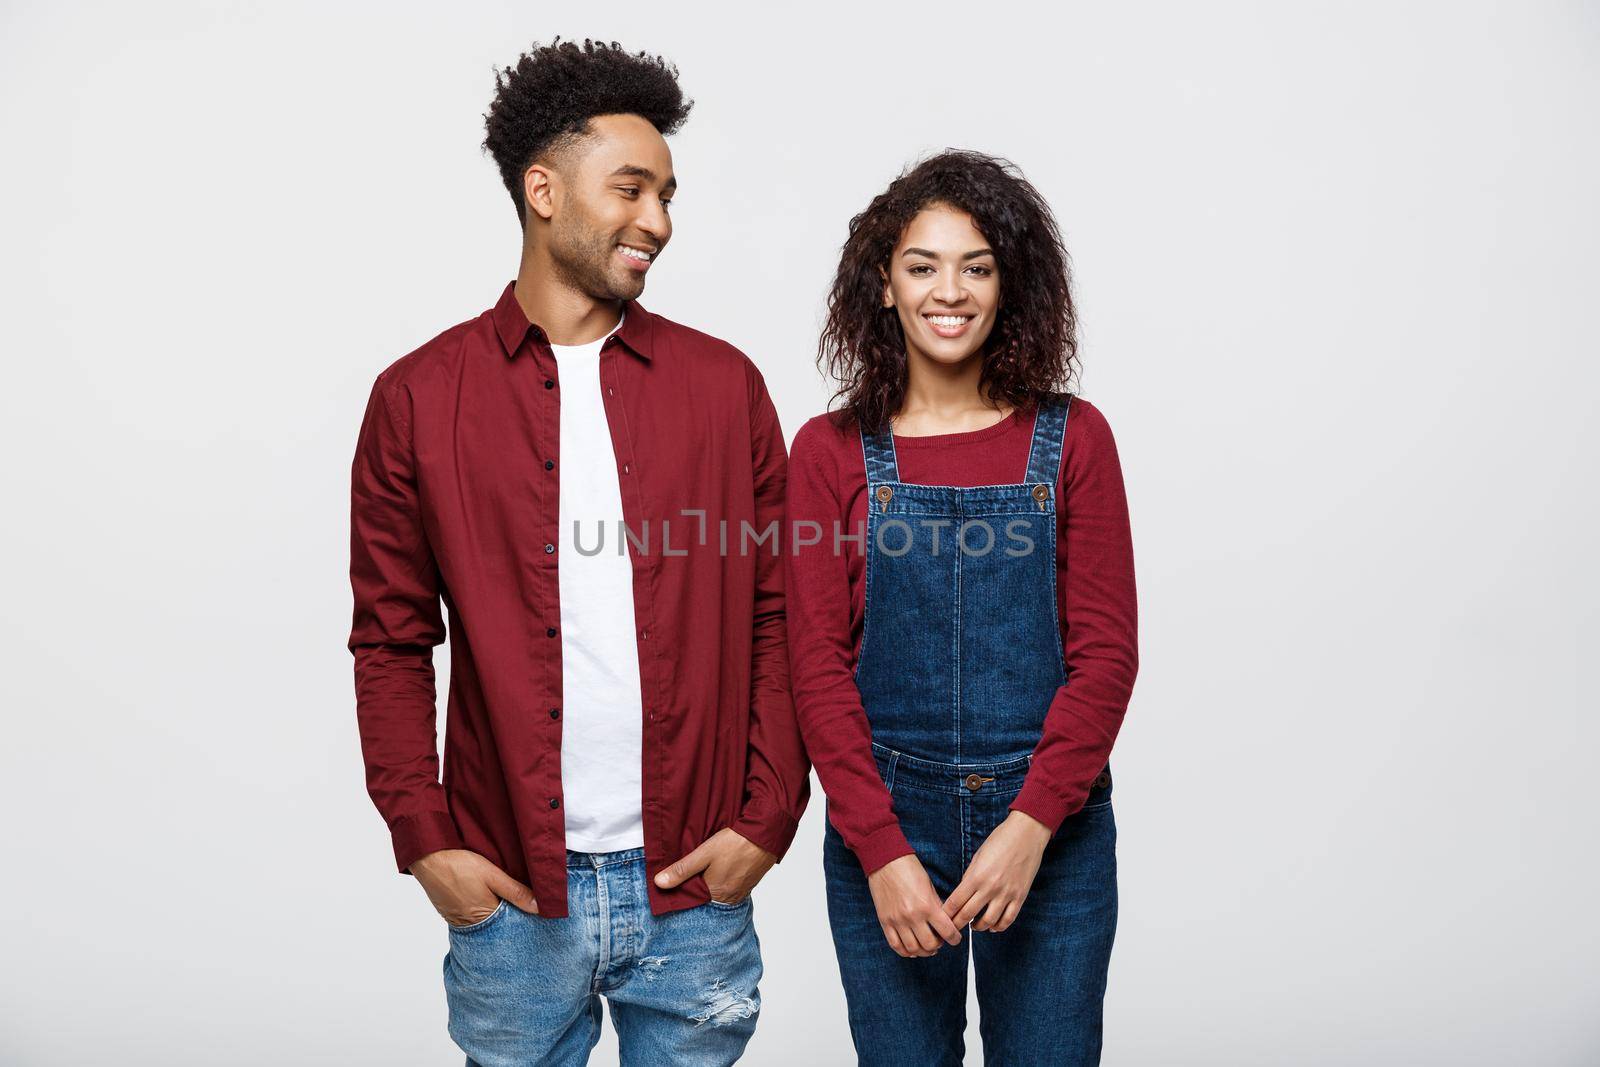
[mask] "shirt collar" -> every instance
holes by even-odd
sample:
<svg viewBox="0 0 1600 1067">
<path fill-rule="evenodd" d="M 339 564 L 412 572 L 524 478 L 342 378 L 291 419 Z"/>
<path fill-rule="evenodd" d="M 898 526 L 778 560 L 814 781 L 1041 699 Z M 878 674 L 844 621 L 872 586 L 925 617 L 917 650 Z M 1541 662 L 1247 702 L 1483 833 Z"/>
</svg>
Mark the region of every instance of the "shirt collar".
<svg viewBox="0 0 1600 1067">
<path fill-rule="evenodd" d="M 515 297 L 515 280 L 507 284 L 498 302 L 491 312 L 495 327 L 507 357 L 514 359 L 530 333 L 540 342 L 549 343 L 543 328 L 530 322 Z M 646 360 L 651 360 L 654 331 L 654 316 L 636 301 L 624 301 L 622 326 L 614 333 L 630 350 Z"/>
</svg>

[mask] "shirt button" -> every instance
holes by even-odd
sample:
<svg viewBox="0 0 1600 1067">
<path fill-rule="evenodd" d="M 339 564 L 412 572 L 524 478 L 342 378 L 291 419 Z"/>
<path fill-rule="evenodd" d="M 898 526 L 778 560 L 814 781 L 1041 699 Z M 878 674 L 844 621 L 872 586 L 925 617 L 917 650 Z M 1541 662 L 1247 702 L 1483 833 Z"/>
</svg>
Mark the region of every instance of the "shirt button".
<svg viewBox="0 0 1600 1067">
<path fill-rule="evenodd" d="M 623 466 L 623 473 L 626 474 L 630 472 L 630 465 L 626 463 Z"/>
<path fill-rule="evenodd" d="M 544 380 L 544 387 L 547 389 L 553 389 L 555 383 L 549 379 Z"/>
<path fill-rule="evenodd" d="M 545 470 L 552 470 L 555 465 L 553 461 L 547 460 L 544 464 Z"/>
<path fill-rule="evenodd" d="M 554 553 L 555 549 L 555 545 L 548 543 L 544 547 L 546 554 Z"/>
<path fill-rule="evenodd" d="M 608 396 L 613 395 L 613 391 L 611 387 L 607 387 L 607 394 Z"/>
<path fill-rule="evenodd" d="M 553 797 L 549 799 L 549 805 L 551 809 L 555 809 L 559 808 L 560 804 L 559 798 Z"/>
<path fill-rule="evenodd" d="M 643 629 L 640 633 L 640 639 L 643 640 L 648 638 L 648 631 Z"/>
<path fill-rule="evenodd" d="M 554 638 L 557 632 L 556 628 L 552 627 L 546 629 L 547 637 Z"/>
<path fill-rule="evenodd" d="M 550 718 L 553 720 L 559 719 L 560 713 L 560 708 L 551 708 L 549 714 Z"/>
</svg>

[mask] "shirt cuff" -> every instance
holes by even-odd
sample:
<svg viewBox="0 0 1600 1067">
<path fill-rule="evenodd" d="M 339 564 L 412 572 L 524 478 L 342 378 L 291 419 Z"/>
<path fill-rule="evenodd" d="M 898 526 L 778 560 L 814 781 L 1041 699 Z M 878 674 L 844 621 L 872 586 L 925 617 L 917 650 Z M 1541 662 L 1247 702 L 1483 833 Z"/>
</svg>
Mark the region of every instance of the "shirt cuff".
<svg viewBox="0 0 1600 1067">
<path fill-rule="evenodd" d="M 1024 782 L 1023 788 L 1009 806 L 1009 810 L 1021 811 L 1045 825 L 1053 836 L 1068 816 L 1082 804 L 1072 805 L 1050 792 L 1044 784 L 1030 776 Z"/>
<path fill-rule="evenodd" d="M 786 812 L 768 806 L 764 811 L 759 805 L 751 805 L 745 809 L 731 827 L 735 832 L 770 853 L 781 861 L 788 849 L 797 831 L 798 821 Z"/>
<path fill-rule="evenodd" d="M 441 810 L 399 816 L 390 826 L 396 862 L 400 873 L 410 874 L 409 867 L 415 861 L 435 851 L 464 848 L 460 834 L 450 814 Z"/>
<path fill-rule="evenodd" d="M 866 874 L 870 875 L 888 863 L 904 855 L 915 854 L 896 820 L 874 832 L 859 842 L 853 849 Z"/>
</svg>

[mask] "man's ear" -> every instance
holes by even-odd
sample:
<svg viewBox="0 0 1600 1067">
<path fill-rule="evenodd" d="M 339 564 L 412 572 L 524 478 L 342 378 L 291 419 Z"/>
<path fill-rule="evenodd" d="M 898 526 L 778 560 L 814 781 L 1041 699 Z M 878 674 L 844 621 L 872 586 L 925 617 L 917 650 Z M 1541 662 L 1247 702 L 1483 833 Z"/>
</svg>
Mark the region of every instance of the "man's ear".
<svg viewBox="0 0 1600 1067">
<path fill-rule="evenodd" d="M 523 174 L 524 199 L 528 213 L 547 221 L 552 217 L 554 210 L 554 200 L 557 194 L 556 184 L 559 180 L 553 171 L 541 164 L 533 164 Z"/>
</svg>

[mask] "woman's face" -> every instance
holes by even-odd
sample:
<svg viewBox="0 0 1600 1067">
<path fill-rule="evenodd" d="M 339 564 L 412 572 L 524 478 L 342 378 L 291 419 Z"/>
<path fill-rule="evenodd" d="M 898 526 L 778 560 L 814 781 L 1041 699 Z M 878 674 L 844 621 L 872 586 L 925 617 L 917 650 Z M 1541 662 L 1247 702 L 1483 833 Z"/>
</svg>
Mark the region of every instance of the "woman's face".
<svg viewBox="0 0 1600 1067">
<path fill-rule="evenodd" d="M 995 255 L 969 215 L 948 205 L 930 205 L 911 220 L 894 249 L 887 269 L 883 306 L 896 308 L 907 344 L 909 358 L 920 356 L 942 364 L 958 364 L 980 351 L 993 328 L 999 304 L 999 276 Z"/>
</svg>

